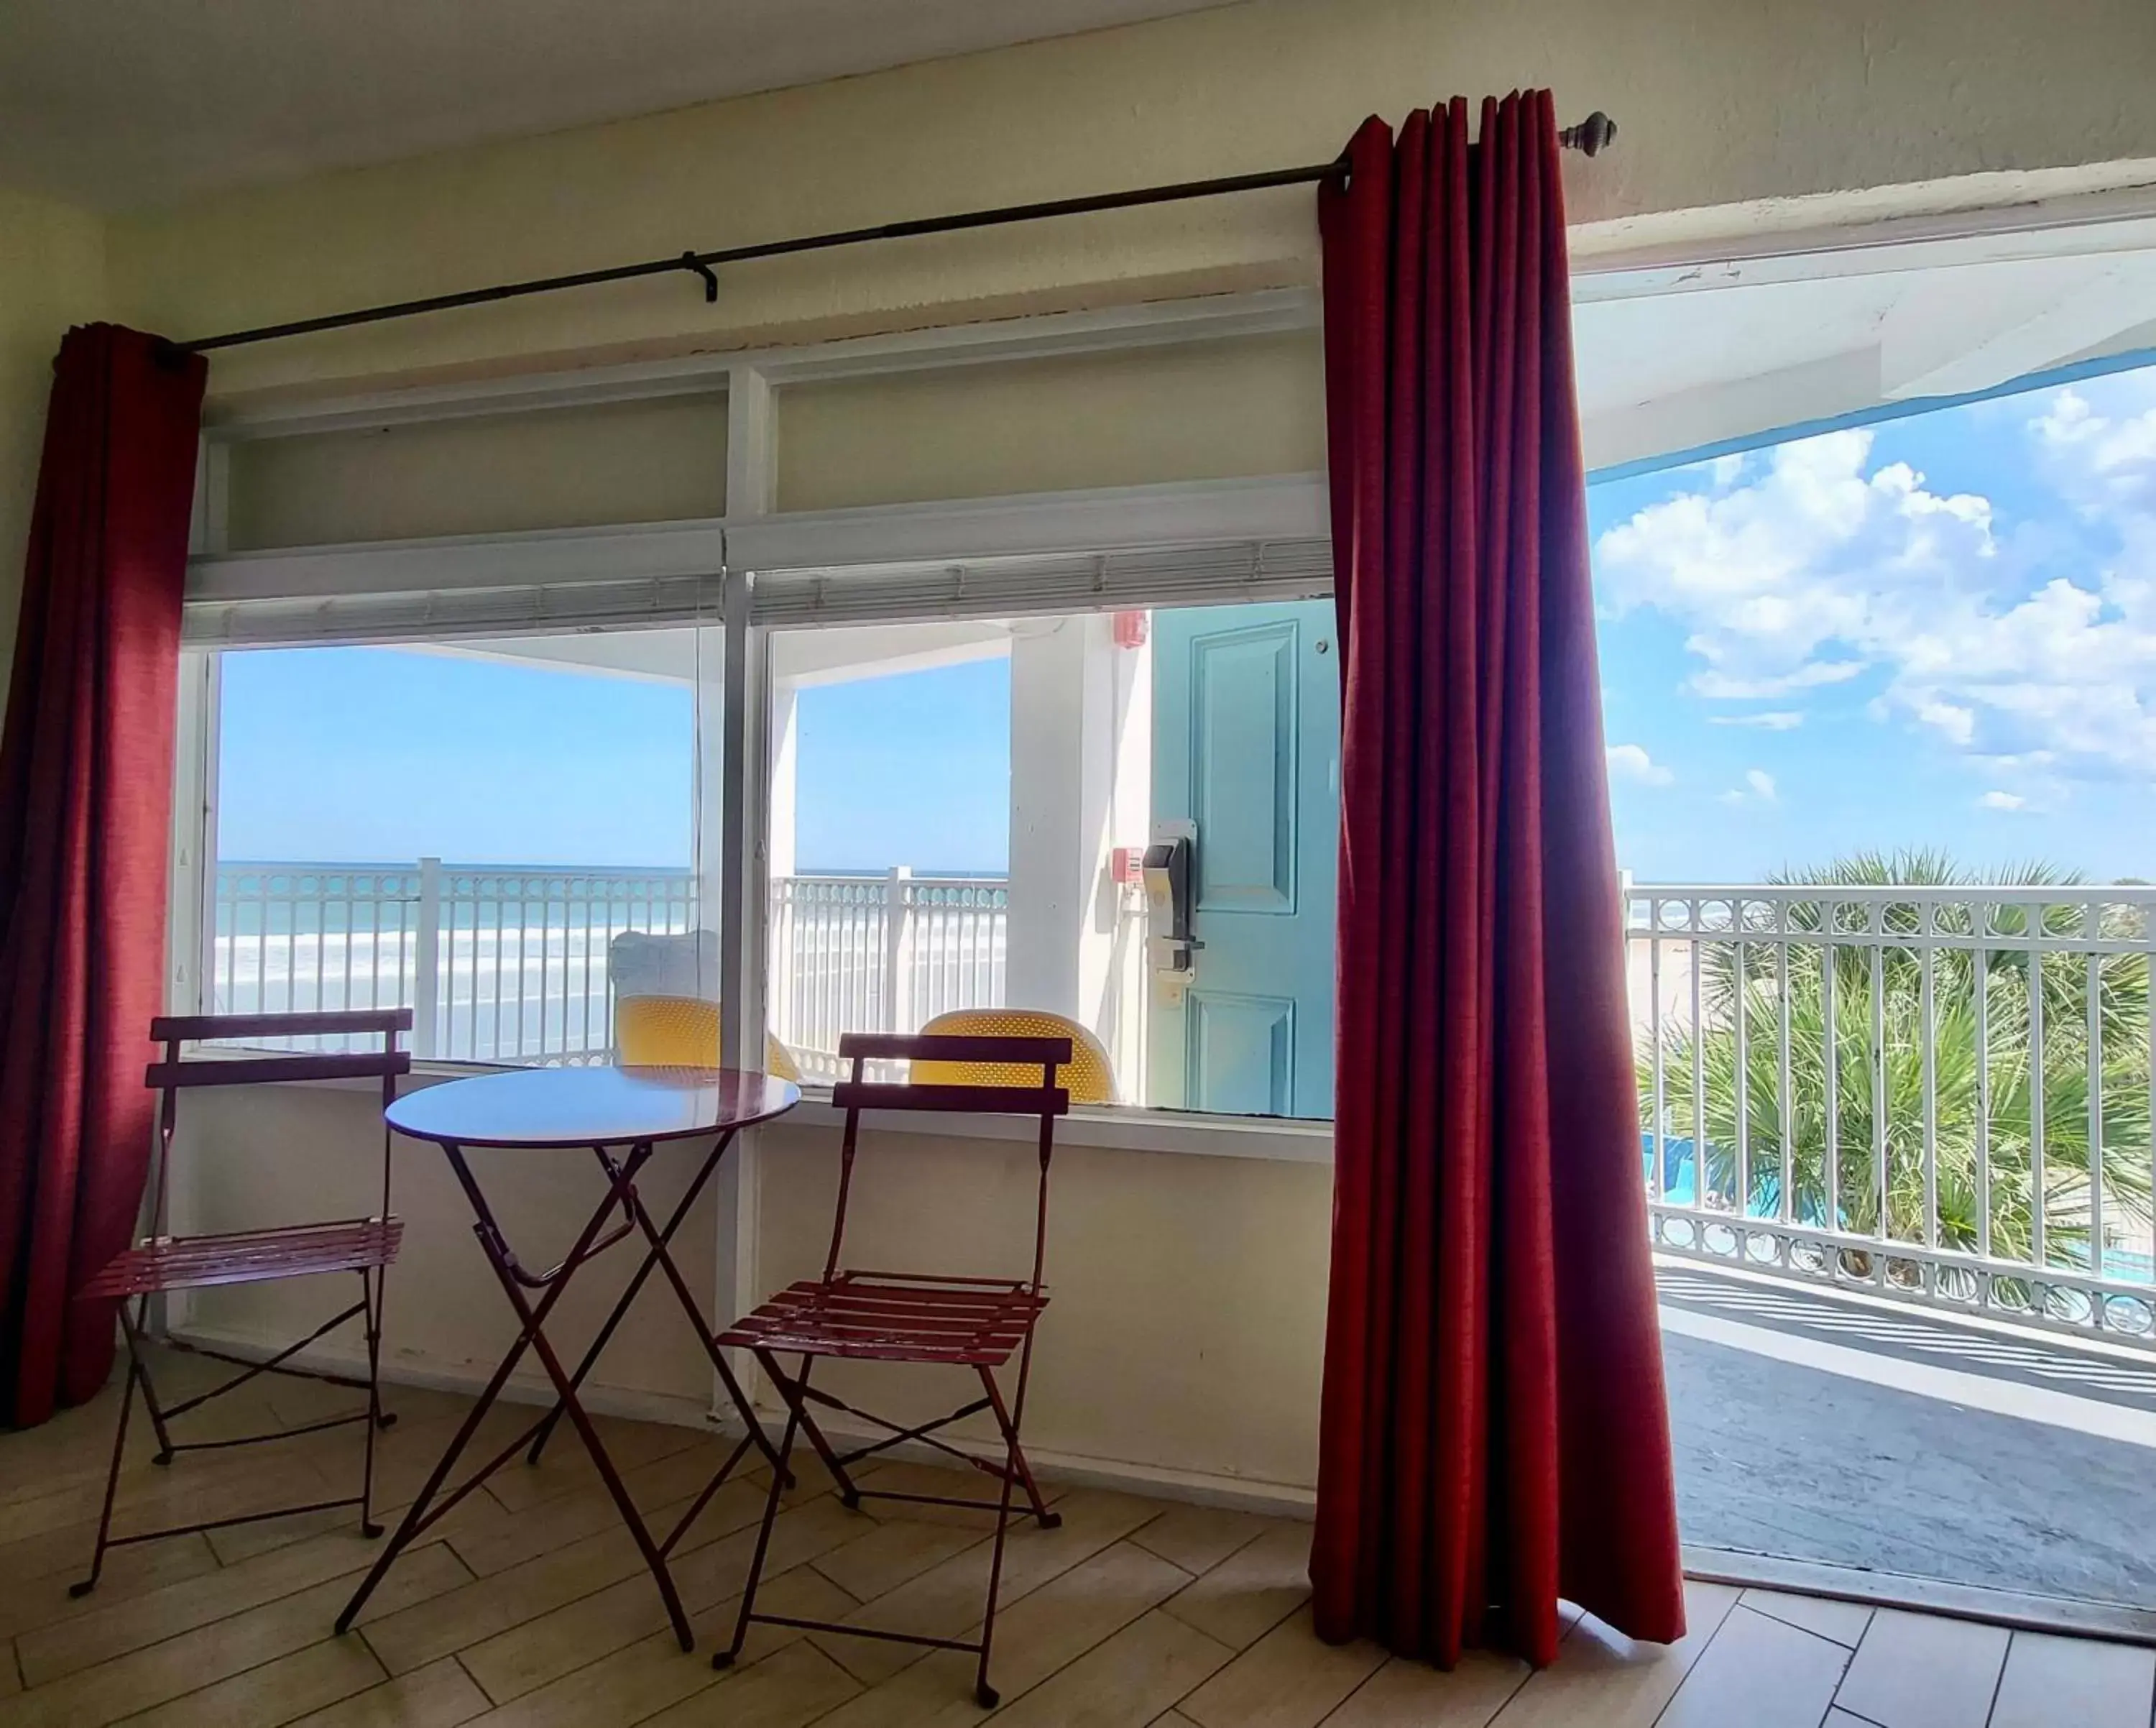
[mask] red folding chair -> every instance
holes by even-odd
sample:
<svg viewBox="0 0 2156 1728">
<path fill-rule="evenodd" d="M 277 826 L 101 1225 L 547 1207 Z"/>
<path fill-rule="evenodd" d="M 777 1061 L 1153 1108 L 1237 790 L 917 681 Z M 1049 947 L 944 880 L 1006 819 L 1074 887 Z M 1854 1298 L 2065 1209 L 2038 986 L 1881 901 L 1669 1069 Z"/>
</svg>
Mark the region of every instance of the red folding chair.
<svg viewBox="0 0 2156 1728">
<path fill-rule="evenodd" d="M 827 1263 L 821 1278 L 797 1283 L 741 1319 L 717 1340 L 722 1346 L 752 1350 L 787 1406 L 788 1422 L 731 1645 L 712 1659 L 723 1669 L 737 1659 L 751 1624 L 759 1623 L 978 1653 L 977 1699 L 986 1708 L 998 1701 L 988 1680 L 997 1597 L 1014 1489 L 1023 1489 L 1032 1516 L 1045 1529 L 1060 1522 L 1045 1504 L 1019 1443 L 1034 1327 L 1049 1301 L 1042 1283 L 1054 1119 L 1068 1112 L 1068 1092 L 1055 1083 L 1057 1068 L 1073 1060 L 1069 1037 L 847 1034 L 839 1041 L 839 1057 L 852 1062 L 851 1077 L 833 1088 L 833 1103 L 845 1112 L 840 1180 Z M 996 1514 L 986 1608 L 978 1643 L 756 1612 L 756 1597 L 796 1434 L 804 1432 L 851 1509 L 869 1498 L 987 1509 Z M 840 1259 L 863 1110 L 921 1110 L 1037 1118 L 1039 1175 L 1031 1276 L 1019 1280 L 841 1268 Z M 809 1384 L 815 1360 L 823 1357 L 958 1367 L 978 1375 L 981 1395 L 934 1421 L 907 1426 L 860 1409 Z M 913 1440 L 925 1442 L 999 1483 L 996 1500 L 880 1490 L 857 1484 L 849 1469 L 866 1458 Z M 1004 1064 L 1015 1072 L 1009 1084 L 879 1084 L 864 1080 L 865 1063 L 894 1061 Z M 992 1412 L 1003 1440 L 1002 1462 L 978 1458 L 933 1436 L 938 1429 L 984 1411 Z M 863 1419 L 888 1433 L 844 1453 L 836 1451 L 811 1412 L 811 1405 Z M 1019 1355 L 1015 1392 L 1007 1405 L 995 1373 Z M 780 1354 L 800 1356 L 798 1372 L 790 1377 L 780 1365 Z"/>
<path fill-rule="evenodd" d="M 378 1370 L 384 1273 L 398 1252 L 403 1223 L 390 1213 L 389 1136 L 383 1129 L 381 1211 L 370 1217 L 181 1238 L 167 1234 L 167 1181 L 179 1092 L 186 1088 L 353 1077 L 380 1078 L 384 1108 L 394 1099 L 397 1077 L 409 1072 L 412 1058 L 397 1047 L 397 1035 L 413 1024 L 411 1009 L 158 1018 L 151 1036 L 166 1047 L 163 1059 L 149 1066 L 146 1083 L 162 1093 L 154 1174 L 151 1236 L 116 1256 L 75 1294 L 78 1300 L 116 1299 L 130 1360 L 90 1574 L 70 1589 L 79 1597 L 95 1587 L 108 1548 L 355 1504 L 366 1536 L 378 1536 L 371 1504 L 375 1433 L 395 1420 L 381 1408 Z M 362 1422 L 367 1426 L 359 1493 L 353 1496 L 113 1536 L 110 1527 L 134 1393 L 139 1389 L 159 1446 L 152 1462 L 168 1466 L 177 1453 L 263 1443 Z M 244 1372 L 176 1405 L 160 1404 L 142 1350 L 150 1299 L 167 1291 L 294 1278 L 341 1272 L 357 1273 L 362 1286 L 360 1299 L 274 1356 L 253 1363 L 190 1345 L 192 1352 L 243 1365 Z M 176 1442 L 170 1424 L 266 1372 L 278 1372 L 367 1391 L 365 1409 L 287 1428 L 232 1438 Z M 181 1046 L 190 1040 L 380 1036 L 381 1049 L 346 1053 L 299 1053 L 181 1060 Z M 368 1373 L 363 1380 L 285 1366 L 290 1356 L 355 1318 L 363 1321 Z"/>
</svg>

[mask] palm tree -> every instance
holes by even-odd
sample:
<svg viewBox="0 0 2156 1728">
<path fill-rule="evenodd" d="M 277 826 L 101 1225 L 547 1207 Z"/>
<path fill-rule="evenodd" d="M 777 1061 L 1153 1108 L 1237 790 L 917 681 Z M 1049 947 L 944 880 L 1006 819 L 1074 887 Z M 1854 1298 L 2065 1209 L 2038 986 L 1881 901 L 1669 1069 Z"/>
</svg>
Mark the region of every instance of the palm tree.
<svg viewBox="0 0 2156 1728">
<path fill-rule="evenodd" d="M 1928 974 L 1934 1185 L 1940 1246 L 2035 1263 L 2035 1187 L 2041 1181 L 2045 1265 L 2087 1268 L 2099 1167 L 2106 1249 L 2123 1238 L 2149 1241 L 2151 1191 L 2148 961 L 2145 952 L 2030 952 L 2025 949 L 1933 946 L 1928 964 L 1917 945 L 1924 903 L 1866 894 L 1837 901 L 1833 890 L 2009 886 L 2035 890 L 2025 900 L 1983 909 L 1969 900 L 1934 903 L 1933 932 L 1952 938 L 2025 939 L 2032 918 L 2045 935 L 2141 944 L 2146 932 L 2141 908 L 2101 907 L 2092 933 L 2081 904 L 2047 903 L 2042 892 L 2082 880 L 2038 862 L 1979 879 L 1935 852 L 1860 853 L 1772 881 L 1822 890 L 1820 897 L 1789 903 L 1786 979 L 1771 907 L 1754 902 L 1736 927 L 1700 949 L 1700 1028 L 1666 1026 L 1661 1036 L 1664 1133 L 1681 1137 L 1704 1127 L 1704 1191 L 1712 1206 L 1779 1216 L 1786 1166 L 1794 1219 L 1855 1234 L 1920 1243 L 1925 1240 L 1926 980 Z M 1643 1126 L 1655 1129 L 1652 1040 L 1638 1054 Z M 2091 1157 L 2091 1024 L 2095 1024 L 2102 1160 Z M 1881 941 L 1805 942 L 1803 934 L 1862 938 L 1876 913 Z M 2041 1159 L 2034 1156 L 2032 1104 L 2041 1099 Z M 1833 1184 L 1829 1185 L 1829 1097 L 1833 1098 Z M 1782 1029 L 1786 1011 L 1789 1084 L 1783 1091 Z M 2031 1062 L 2041 1004 L 2041 1064 Z"/>
</svg>

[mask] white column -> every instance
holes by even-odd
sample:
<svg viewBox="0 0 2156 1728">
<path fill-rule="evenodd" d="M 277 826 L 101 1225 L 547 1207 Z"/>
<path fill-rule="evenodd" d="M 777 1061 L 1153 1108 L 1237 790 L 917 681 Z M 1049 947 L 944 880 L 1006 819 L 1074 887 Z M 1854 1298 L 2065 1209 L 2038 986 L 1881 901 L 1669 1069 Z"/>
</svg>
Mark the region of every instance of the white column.
<svg viewBox="0 0 2156 1728">
<path fill-rule="evenodd" d="M 798 684 L 794 679 L 774 672 L 771 680 L 771 701 L 767 721 L 769 764 L 766 805 L 767 830 L 767 877 L 774 880 L 797 873 L 798 821 L 798 756 L 796 717 Z"/>
<path fill-rule="evenodd" d="M 1096 1030 L 1112 987 L 1115 898 L 1109 876 L 1122 711 L 1111 619 L 1104 615 L 1021 624 L 1014 628 L 1012 650 L 1010 906 L 1006 999 L 1013 1005 L 1045 1009 L 1069 1016 Z"/>
</svg>

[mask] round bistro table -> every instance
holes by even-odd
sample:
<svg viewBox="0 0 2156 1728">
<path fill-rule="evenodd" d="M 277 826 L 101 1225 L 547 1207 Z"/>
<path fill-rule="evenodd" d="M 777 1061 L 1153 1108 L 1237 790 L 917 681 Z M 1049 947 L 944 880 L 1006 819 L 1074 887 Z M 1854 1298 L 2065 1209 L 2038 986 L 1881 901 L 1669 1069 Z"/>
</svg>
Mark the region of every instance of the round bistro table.
<svg viewBox="0 0 2156 1728">
<path fill-rule="evenodd" d="M 778 1468 L 778 1458 L 670 1249 L 674 1236 L 741 1129 L 781 1116 L 800 1101 L 798 1087 L 759 1072 L 697 1068 L 609 1067 L 519 1070 L 454 1081 L 408 1093 L 387 1108 L 385 1119 L 398 1133 L 439 1146 L 475 1213 L 475 1232 L 521 1324 L 515 1341 L 336 1625 L 343 1633 L 394 1561 L 413 1540 L 522 1450 L 535 1464 L 557 1422 L 565 1414 L 583 1443 L 657 1585 L 683 1650 L 693 1648 L 693 1635 L 666 1562 L 673 1547 L 752 1446 Z M 670 1284 L 746 1426 L 743 1437 L 670 1534 L 657 1539 L 641 1518 L 579 1397 L 580 1386 L 653 1270 Z M 595 1156 L 607 1181 L 605 1193 L 562 1261 L 544 1272 L 525 1268 L 509 1245 L 465 1154 L 472 1146 L 547 1154 L 583 1149 Z M 573 1371 L 565 1371 L 544 1324 L 573 1277 L 605 1249 L 639 1233 L 647 1245 L 644 1258 Z M 442 1487 L 527 1348 L 538 1356 L 557 1393 L 554 1406 L 492 1459 L 444 1495 Z M 663 1227 L 655 1222 L 637 1191 L 635 1179 L 660 1144 L 712 1139 L 698 1170 Z"/>
</svg>

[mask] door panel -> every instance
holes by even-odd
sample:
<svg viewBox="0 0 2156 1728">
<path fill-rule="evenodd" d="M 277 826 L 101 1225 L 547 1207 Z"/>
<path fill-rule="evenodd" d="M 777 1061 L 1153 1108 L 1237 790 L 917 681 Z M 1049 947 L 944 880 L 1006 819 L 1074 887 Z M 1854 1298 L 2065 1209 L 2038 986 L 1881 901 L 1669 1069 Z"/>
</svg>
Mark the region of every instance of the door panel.
<svg viewBox="0 0 2156 1728">
<path fill-rule="evenodd" d="M 1194 822 L 1196 828 L 1192 926 L 1199 947 L 1188 982 L 1150 979 L 1148 1101 L 1164 1106 L 1228 1113 L 1327 1117 L 1332 1113 L 1333 929 L 1337 835 L 1339 703 L 1332 604 L 1322 602 L 1166 609 L 1153 614 L 1153 820 Z"/>
<path fill-rule="evenodd" d="M 1197 854 L 1196 909 L 1294 914 L 1296 857 L 1296 623 L 1285 620 L 1196 635 L 1189 645 L 1190 804 L 1205 842 Z"/>
<path fill-rule="evenodd" d="M 1187 1057 L 1186 1096 L 1204 1101 L 1193 1107 L 1228 1113 L 1284 1115 L 1293 1113 L 1292 1077 L 1295 1055 L 1295 1000 L 1291 998 L 1234 995 L 1193 988 L 1186 999 Z"/>
</svg>

